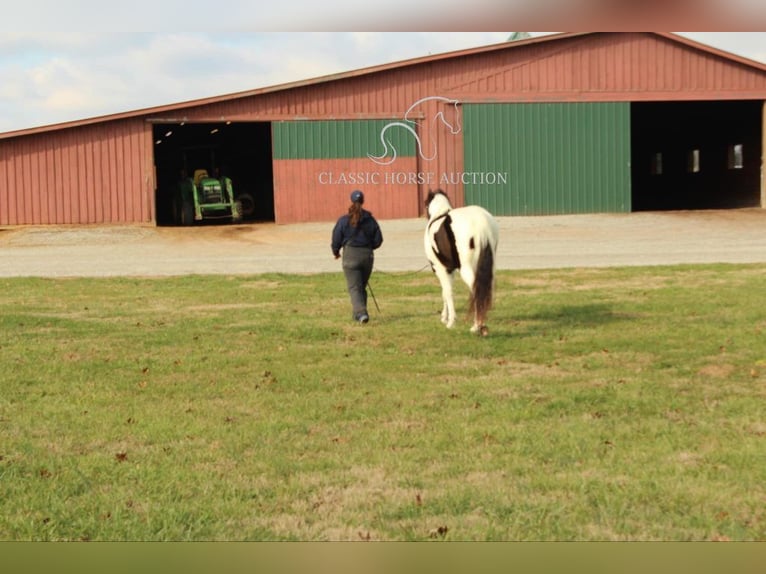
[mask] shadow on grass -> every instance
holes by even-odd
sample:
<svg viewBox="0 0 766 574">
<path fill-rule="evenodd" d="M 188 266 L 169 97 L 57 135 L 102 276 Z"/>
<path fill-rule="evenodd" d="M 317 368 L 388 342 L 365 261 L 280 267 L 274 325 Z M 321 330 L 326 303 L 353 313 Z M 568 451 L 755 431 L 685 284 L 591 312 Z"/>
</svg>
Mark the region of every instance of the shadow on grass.
<svg viewBox="0 0 766 574">
<path fill-rule="evenodd" d="M 629 321 L 634 318 L 629 314 L 615 312 L 612 306 L 605 304 L 586 304 L 584 305 L 560 305 L 530 313 L 518 314 L 511 314 L 506 320 L 498 314 L 490 315 L 489 324 L 491 335 L 501 337 L 534 337 L 565 329 L 592 328 L 624 321 Z"/>
</svg>

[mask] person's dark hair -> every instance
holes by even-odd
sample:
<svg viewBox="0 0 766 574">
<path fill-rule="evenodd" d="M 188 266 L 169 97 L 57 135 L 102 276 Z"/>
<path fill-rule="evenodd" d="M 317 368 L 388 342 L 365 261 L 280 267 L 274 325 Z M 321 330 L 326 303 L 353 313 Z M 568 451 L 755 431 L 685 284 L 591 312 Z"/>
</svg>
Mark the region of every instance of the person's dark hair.
<svg viewBox="0 0 766 574">
<path fill-rule="evenodd" d="M 348 210 L 350 224 L 353 228 L 357 226 L 361 218 L 362 214 L 362 204 L 358 202 L 353 202 L 350 206 Z"/>
</svg>

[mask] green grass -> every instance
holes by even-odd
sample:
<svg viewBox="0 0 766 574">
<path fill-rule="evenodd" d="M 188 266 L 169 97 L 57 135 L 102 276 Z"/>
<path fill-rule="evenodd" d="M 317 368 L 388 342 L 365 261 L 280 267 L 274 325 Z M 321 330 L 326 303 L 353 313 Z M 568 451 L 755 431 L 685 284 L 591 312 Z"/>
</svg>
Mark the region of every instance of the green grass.
<svg viewBox="0 0 766 574">
<path fill-rule="evenodd" d="M 430 273 L 373 275 L 373 286 L 381 308 L 367 326 L 352 324 L 343 275 L 200 277 L 157 279 L 0 279 L 0 540 L 762 540 L 766 538 L 766 311 L 766 265 L 719 266 L 501 272 L 488 338 L 472 337 L 464 314 L 452 331 L 441 326 L 439 284 Z M 457 288 L 458 312 L 465 313 L 466 290 Z"/>
</svg>

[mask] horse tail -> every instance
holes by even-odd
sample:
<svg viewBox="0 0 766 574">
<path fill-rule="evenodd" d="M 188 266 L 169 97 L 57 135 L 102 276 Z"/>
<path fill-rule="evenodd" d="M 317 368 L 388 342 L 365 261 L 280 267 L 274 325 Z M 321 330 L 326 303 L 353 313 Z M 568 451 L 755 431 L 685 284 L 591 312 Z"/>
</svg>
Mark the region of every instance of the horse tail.
<svg viewBox="0 0 766 574">
<path fill-rule="evenodd" d="M 470 301 L 470 313 L 473 314 L 483 323 L 492 305 L 494 277 L 494 254 L 492 245 L 488 242 L 481 245 Z"/>
</svg>

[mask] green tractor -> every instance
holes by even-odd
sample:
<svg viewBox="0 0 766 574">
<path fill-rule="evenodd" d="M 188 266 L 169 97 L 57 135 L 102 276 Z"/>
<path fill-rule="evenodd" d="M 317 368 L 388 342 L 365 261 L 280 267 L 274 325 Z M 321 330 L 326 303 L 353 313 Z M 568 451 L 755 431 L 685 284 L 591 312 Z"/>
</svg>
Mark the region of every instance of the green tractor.
<svg viewBox="0 0 766 574">
<path fill-rule="evenodd" d="M 179 183 L 174 199 L 174 218 L 176 223 L 182 225 L 191 225 L 195 222 L 209 220 L 226 219 L 232 222 L 239 222 L 242 218 L 241 202 L 235 199 L 232 183 L 228 177 L 222 176 L 218 178 L 211 177 L 205 169 L 198 169 L 194 171 L 194 176 L 182 179 Z"/>
</svg>

